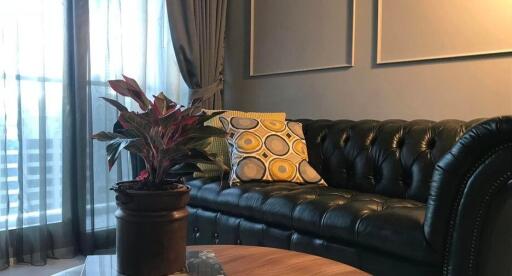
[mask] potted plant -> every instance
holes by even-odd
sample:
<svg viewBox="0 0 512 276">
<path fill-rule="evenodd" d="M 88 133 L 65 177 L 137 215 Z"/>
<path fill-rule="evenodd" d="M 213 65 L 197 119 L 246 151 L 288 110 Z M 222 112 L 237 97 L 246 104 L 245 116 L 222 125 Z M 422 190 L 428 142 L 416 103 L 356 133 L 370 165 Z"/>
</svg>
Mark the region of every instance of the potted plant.
<svg viewBox="0 0 512 276">
<path fill-rule="evenodd" d="M 223 166 L 214 156 L 205 151 L 210 137 L 225 137 L 225 131 L 214 127 L 207 126 L 203 123 L 222 112 L 209 115 L 204 114 L 195 102 L 188 108 L 178 105 L 161 93 L 154 97 L 153 101 L 149 100 L 135 80 L 124 76 L 122 80 L 109 80 L 110 87 L 119 94 L 131 98 L 140 106 L 141 112 L 130 111 L 121 103 L 113 99 L 102 98 L 119 111 L 119 121 L 123 129 L 115 132 L 107 132 L 103 131 L 93 135 L 93 139 L 109 142 L 106 147 L 109 170 L 113 167 L 123 149 L 139 156 L 144 160 L 145 168 L 135 180 L 119 182 L 112 188 L 116 193 L 116 203 L 118 208 L 115 214 L 117 220 L 116 241 L 118 272 L 128 275 L 166 275 L 181 271 L 185 268 L 186 258 L 187 208 L 190 189 L 179 180 L 168 179 L 169 172 L 184 173 L 198 171 L 197 163 L 208 163 Z"/>
</svg>

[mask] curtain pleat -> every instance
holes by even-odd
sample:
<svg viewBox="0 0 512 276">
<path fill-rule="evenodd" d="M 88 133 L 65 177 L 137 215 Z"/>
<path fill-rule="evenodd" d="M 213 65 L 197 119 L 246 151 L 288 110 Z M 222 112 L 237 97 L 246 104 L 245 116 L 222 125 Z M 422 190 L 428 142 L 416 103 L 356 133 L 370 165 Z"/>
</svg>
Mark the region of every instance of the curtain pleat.
<svg viewBox="0 0 512 276">
<path fill-rule="evenodd" d="M 18 191 L 17 196 L 17 202 L 18 204 L 15 228 L 16 226 L 14 244 L 13 248 L 15 248 L 14 252 L 14 256 L 17 262 L 25 262 L 24 257 L 25 253 L 24 246 L 24 238 L 25 234 L 24 223 L 24 208 L 26 208 L 24 203 L 24 192 L 25 188 L 24 181 L 25 169 L 23 160 L 24 156 L 23 129 L 22 113 L 23 107 L 22 103 L 21 82 L 21 78 L 16 77 L 16 94 L 17 98 L 16 105 L 17 114 L 16 118 L 17 132 L 17 184 Z M 16 76 L 20 76 L 19 67 L 18 69 L 19 64 L 16 63 Z M 19 28 L 16 24 L 16 38 L 19 38 Z M 18 40 L 16 40 L 18 53 L 19 56 L 19 47 Z M 16 146 L 14 146 L 15 150 Z"/>
<path fill-rule="evenodd" d="M 166 0 L 174 50 L 183 79 L 190 89 L 189 96 L 189 103 L 199 98 L 203 99 L 202 104 L 203 108 L 216 109 L 222 108 L 223 71 L 225 23 L 226 19 L 227 0 L 192 0 L 188 1 L 176 0 Z"/>
<path fill-rule="evenodd" d="M 2 84 L 0 87 L 0 111 L 0 164 L 0 184 L 2 185 L 0 188 L 0 211 L 0 229 L 8 229 L 8 219 L 10 201 L 9 201 L 8 188 L 6 186 L 8 178 L 7 173 L 7 145 L 6 114 L 5 87 L 5 70 L 2 65 L 4 63 L 0 63 L 0 68 L 2 75 Z M 9 265 L 9 238 L 8 231 L 0 231 L 0 270 L 7 268 Z M 0 50 L 5 47 L 0 46 Z M 2 53 L 0 53 L 0 58 L 2 58 Z"/>
<path fill-rule="evenodd" d="M 47 217 L 47 197 L 48 189 L 47 180 L 48 174 L 47 153 L 48 149 L 47 140 L 47 117 L 46 102 L 47 98 L 46 91 L 46 81 L 40 82 L 40 93 L 38 103 L 39 114 L 38 115 L 39 120 L 38 125 L 38 150 L 39 156 L 38 160 L 39 174 L 39 198 L 38 205 L 39 221 L 38 234 L 36 235 L 34 243 L 37 244 L 35 252 L 35 257 L 31 262 L 41 264 L 46 264 L 46 260 L 48 249 L 49 249 L 47 245 L 52 241 L 49 237 L 47 225 L 48 222 Z M 45 46 L 44 43 L 41 47 L 42 51 L 41 74 L 42 76 L 46 76 L 46 72 L 45 68 L 46 60 Z M 45 31 L 43 27 L 43 38 L 45 35 Z M 43 13 L 43 17 L 45 17 L 46 13 Z M 40 25 L 45 25 L 42 21 Z"/>
</svg>

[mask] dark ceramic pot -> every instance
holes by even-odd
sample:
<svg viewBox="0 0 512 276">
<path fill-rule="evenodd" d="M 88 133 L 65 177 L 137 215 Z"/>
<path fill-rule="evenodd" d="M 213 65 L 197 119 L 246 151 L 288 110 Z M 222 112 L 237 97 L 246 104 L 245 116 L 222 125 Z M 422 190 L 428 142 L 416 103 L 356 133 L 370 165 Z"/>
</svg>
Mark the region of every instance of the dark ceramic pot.
<svg viewBox="0 0 512 276">
<path fill-rule="evenodd" d="M 166 191 L 142 191 L 130 190 L 129 187 L 137 183 L 136 181 L 118 182 L 118 189 L 116 196 L 116 203 L 118 208 L 115 214 L 117 220 L 116 239 L 117 261 L 118 272 L 125 275 L 167 275 L 184 270 L 186 263 L 186 240 L 188 212 L 186 206 L 189 200 L 190 187 L 180 184 L 174 184 L 176 188 Z"/>
</svg>

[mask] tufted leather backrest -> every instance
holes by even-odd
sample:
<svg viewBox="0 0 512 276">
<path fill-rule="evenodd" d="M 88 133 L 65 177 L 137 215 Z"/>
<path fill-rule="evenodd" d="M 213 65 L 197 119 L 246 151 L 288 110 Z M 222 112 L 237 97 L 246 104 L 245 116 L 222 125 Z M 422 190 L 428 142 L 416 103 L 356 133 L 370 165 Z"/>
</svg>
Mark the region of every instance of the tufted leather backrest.
<svg viewBox="0 0 512 276">
<path fill-rule="evenodd" d="M 408 121 L 398 120 L 377 121 L 373 120 L 352 121 L 348 120 L 301 120 L 306 138 L 310 163 L 330 186 L 355 190 L 363 192 L 374 193 L 396 198 L 410 199 L 426 203 L 428 197 L 433 170 L 436 164 L 468 129 L 484 119 L 479 119 L 468 122 L 456 120 L 446 120 L 438 122 L 423 120 Z"/>
</svg>

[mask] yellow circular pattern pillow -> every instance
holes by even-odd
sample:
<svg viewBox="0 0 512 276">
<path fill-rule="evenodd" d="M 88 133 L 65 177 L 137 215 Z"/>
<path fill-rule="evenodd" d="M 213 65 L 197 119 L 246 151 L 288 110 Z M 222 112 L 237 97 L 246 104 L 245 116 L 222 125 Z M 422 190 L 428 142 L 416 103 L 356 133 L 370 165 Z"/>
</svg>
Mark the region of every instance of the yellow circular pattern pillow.
<svg viewBox="0 0 512 276">
<path fill-rule="evenodd" d="M 260 149 L 262 145 L 261 138 L 252 132 L 246 131 L 238 135 L 235 141 L 236 146 L 239 151 L 245 153 L 249 153 L 254 152 Z"/>
<path fill-rule="evenodd" d="M 231 149 L 231 160 L 232 168 L 230 176 L 230 184 L 234 185 L 248 181 L 283 181 L 304 184 L 312 184 L 327 185 L 321 177 L 308 162 L 307 146 L 305 141 L 301 123 L 281 120 L 259 119 L 232 117 L 225 117 L 221 115 L 219 119 L 227 132 L 227 139 Z"/>
</svg>

